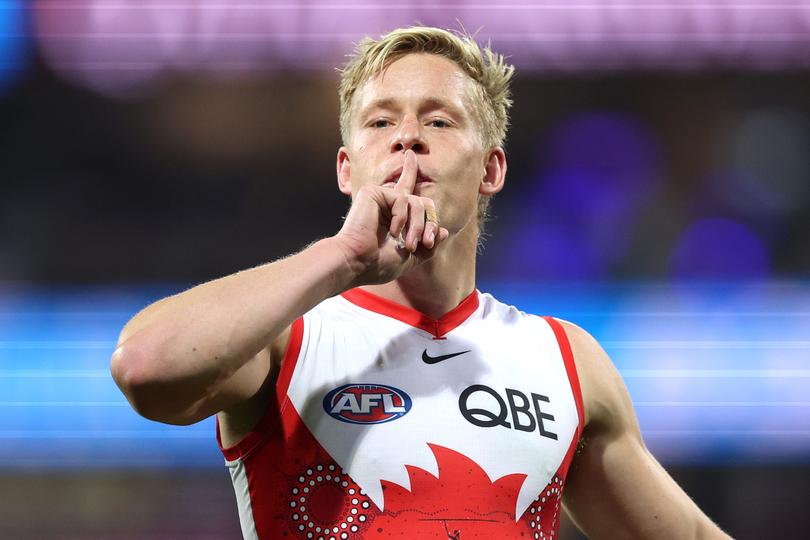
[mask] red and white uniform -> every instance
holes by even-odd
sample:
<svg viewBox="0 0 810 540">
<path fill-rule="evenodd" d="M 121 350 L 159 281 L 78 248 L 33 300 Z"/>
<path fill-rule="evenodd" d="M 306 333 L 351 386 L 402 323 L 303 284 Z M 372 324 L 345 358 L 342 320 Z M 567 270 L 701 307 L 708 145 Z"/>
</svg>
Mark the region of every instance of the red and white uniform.
<svg viewBox="0 0 810 540">
<path fill-rule="evenodd" d="M 217 436 L 234 484 L 244 539 L 468 539 L 549 538 L 557 535 L 561 496 L 566 474 L 583 425 L 582 400 L 572 355 L 563 329 L 556 320 L 529 315 L 476 291 L 439 321 L 357 288 L 320 303 L 292 325 L 291 339 L 268 411 L 253 431 L 232 448 L 222 448 L 217 423 Z"/>
</svg>

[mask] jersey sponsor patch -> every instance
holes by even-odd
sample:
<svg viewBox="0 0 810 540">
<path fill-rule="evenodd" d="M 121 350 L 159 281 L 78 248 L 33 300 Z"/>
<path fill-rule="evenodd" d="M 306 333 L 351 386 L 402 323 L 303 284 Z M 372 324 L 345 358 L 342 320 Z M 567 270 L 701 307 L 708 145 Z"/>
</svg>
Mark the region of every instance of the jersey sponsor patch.
<svg viewBox="0 0 810 540">
<path fill-rule="evenodd" d="M 329 415 L 338 420 L 349 423 L 358 424 L 379 424 L 398 419 L 410 411 L 412 404 L 412 400 L 404 391 L 390 386 L 374 384 L 347 384 L 334 389 L 325 396 L 323 402 L 324 409 Z"/>
</svg>

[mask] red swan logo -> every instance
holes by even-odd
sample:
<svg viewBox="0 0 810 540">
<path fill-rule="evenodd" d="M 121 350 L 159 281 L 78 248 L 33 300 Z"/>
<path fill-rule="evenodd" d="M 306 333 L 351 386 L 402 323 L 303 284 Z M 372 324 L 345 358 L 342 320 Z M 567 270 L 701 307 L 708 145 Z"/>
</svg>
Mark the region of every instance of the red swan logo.
<svg viewBox="0 0 810 540">
<path fill-rule="evenodd" d="M 521 474 L 508 475 L 492 482 L 481 467 L 461 453 L 438 445 L 428 444 L 440 467 L 438 478 L 420 468 L 406 465 L 411 485 L 409 490 L 397 484 L 382 480 L 386 510 L 381 512 L 337 464 L 325 462 L 303 472 L 291 498 L 293 527 L 303 538 L 344 539 L 380 539 L 393 537 L 449 539 L 453 540 L 525 538 L 546 539 L 556 537 L 562 486 L 559 477 L 555 477 L 519 519 L 515 520 L 515 510 L 518 494 L 527 475 Z"/>
</svg>

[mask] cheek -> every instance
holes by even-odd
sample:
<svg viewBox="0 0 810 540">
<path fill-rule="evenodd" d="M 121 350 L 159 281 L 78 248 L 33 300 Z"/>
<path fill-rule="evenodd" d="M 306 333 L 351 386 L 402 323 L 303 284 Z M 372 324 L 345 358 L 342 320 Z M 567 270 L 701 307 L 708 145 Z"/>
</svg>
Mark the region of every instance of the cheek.
<svg viewBox="0 0 810 540">
<path fill-rule="evenodd" d="M 471 152 L 463 156 L 458 165 L 458 169 L 463 180 L 462 184 L 464 185 L 465 189 L 472 189 L 477 191 L 478 186 L 485 173 L 483 165 L 481 163 L 482 158 L 475 152 Z"/>
</svg>

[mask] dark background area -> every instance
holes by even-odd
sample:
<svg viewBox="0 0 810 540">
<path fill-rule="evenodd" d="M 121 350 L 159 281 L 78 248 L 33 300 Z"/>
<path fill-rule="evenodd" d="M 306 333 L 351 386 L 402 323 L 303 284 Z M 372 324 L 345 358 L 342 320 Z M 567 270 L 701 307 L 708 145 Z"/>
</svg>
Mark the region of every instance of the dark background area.
<svg viewBox="0 0 810 540">
<path fill-rule="evenodd" d="M 336 76 L 281 74 L 244 81 L 172 80 L 147 97 L 129 101 L 112 100 L 61 82 L 39 65 L 0 102 L 2 163 L 0 251 L 1 279 L 56 283 L 141 282 L 198 282 L 278 258 L 337 231 L 349 201 L 335 188 L 334 155 L 340 143 L 337 122 Z M 665 279 L 673 276 L 672 250 L 691 221 L 716 216 L 733 219 L 757 233 L 769 252 L 768 268 L 745 268 L 746 259 L 731 252 L 722 267 L 694 267 L 686 278 L 806 277 L 810 264 L 806 230 L 810 230 L 810 189 L 803 171 L 772 172 L 793 175 L 786 180 L 770 177 L 757 180 L 777 198 L 790 198 L 790 210 L 761 213 L 729 203 L 728 191 L 745 190 L 748 185 L 711 185 L 710 178 L 733 165 L 734 129 L 752 115 L 765 113 L 794 122 L 803 137 L 786 143 L 801 146 L 807 168 L 810 79 L 806 73 L 706 72 L 685 74 L 627 73 L 542 78 L 520 73 L 515 81 L 512 126 L 507 143 L 509 168 L 507 188 L 493 201 L 491 239 L 479 260 L 482 278 L 564 279 L 569 270 L 577 277 L 608 279 Z M 563 262 L 544 268 L 511 255 L 503 242 L 544 210 L 536 187 L 542 184 L 554 136 L 567 123 L 590 114 L 644 126 L 658 167 L 655 178 L 640 180 L 655 185 L 647 200 L 626 209 L 632 221 L 622 253 L 591 274 L 578 275 Z M 569 222 L 598 221 L 599 215 L 586 215 L 589 202 L 562 210 L 556 219 Z M 610 158 L 585 142 L 580 160 Z M 760 160 L 778 167 L 783 156 L 766 154 Z M 617 160 L 604 166 L 632 169 L 633 164 Z M 587 241 L 587 233 L 579 232 L 571 239 Z M 598 249 L 608 250 L 612 241 L 608 237 Z"/>
</svg>

